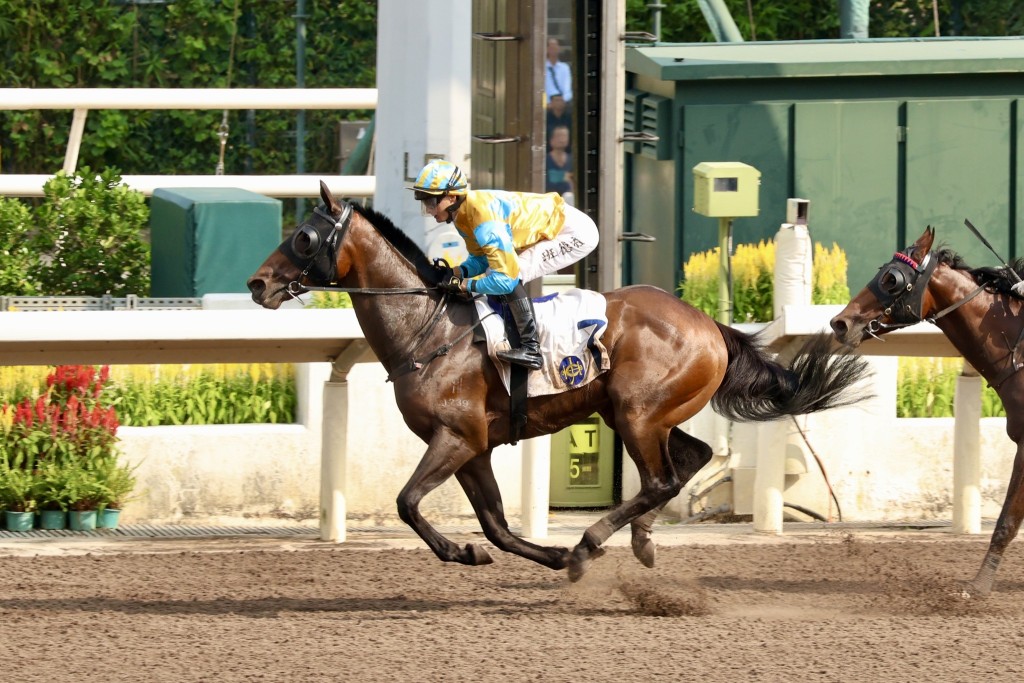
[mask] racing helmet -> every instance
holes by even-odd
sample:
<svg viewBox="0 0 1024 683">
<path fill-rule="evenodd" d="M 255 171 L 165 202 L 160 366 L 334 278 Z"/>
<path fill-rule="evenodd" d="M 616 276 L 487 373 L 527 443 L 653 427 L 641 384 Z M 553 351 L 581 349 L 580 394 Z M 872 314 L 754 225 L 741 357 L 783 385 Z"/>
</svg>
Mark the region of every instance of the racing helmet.
<svg viewBox="0 0 1024 683">
<path fill-rule="evenodd" d="M 467 194 L 469 187 L 468 180 L 459 167 L 452 162 L 440 159 L 435 159 L 426 164 L 418 175 L 412 188 L 415 192 L 418 200 L 424 195 L 443 196 L 448 195 L 463 196 Z"/>
</svg>

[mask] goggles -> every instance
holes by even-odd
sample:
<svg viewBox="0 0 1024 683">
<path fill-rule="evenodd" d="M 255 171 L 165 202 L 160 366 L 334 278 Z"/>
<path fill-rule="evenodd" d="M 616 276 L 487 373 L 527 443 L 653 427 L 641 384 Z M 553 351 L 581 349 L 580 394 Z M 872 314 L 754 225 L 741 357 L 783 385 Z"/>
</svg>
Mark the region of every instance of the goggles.
<svg viewBox="0 0 1024 683">
<path fill-rule="evenodd" d="M 439 201 L 443 198 L 443 195 L 427 195 L 419 200 L 421 204 L 421 212 L 423 216 L 434 216 L 436 212 Z"/>
</svg>

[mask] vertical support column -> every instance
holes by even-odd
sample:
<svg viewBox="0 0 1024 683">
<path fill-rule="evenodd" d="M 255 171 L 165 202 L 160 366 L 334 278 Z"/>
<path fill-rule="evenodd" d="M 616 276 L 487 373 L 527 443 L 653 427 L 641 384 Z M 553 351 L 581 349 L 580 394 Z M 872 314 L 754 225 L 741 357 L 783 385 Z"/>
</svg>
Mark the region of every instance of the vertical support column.
<svg viewBox="0 0 1024 683">
<path fill-rule="evenodd" d="M 720 250 L 719 273 L 718 306 L 717 321 L 724 325 L 732 325 L 732 287 L 730 262 L 732 218 L 719 217 L 719 246 Z"/>
<path fill-rule="evenodd" d="M 355 363 L 368 359 L 369 346 L 365 339 L 354 339 L 350 344 L 333 362 L 331 375 L 324 385 L 322 427 L 320 505 L 320 540 L 344 542 L 346 537 L 346 519 L 347 509 L 345 497 L 346 483 L 348 419 L 348 392 L 347 375 Z"/>
<path fill-rule="evenodd" d="M 332 381 L 325 382 L 323 392 L 323 421 L 321 459 L 320 528 L 320 540 L 342 542 L 346 541 L 346 525 L 345 474 L 347 462 L 348 396 L 348 387 L 347 378 L 335 382 L 332 375 Z"/>
<path fill-rule="evenodd" d="M 521 485 L 522 505 L 521 521 L 522 535 L 529 538 L 546 538 L 548 534 L 548 520 L 550 489 L 550 462 L 551 440 L 550 435 L 523 440 L 522 445 L 522 481 Z"/>
<path fill-rule="evenodd" d="M 785 484 L 785 443 L 784 422 L 776 421 L 759 425 L 757 462 L 755 472 L 753 498 L 753 527 L 756 532 L 779 534 L 783 533 L 783 492 Z"/>
<path fill-rule="evenodd" d="M 980 451 L 981 378 L 976 371 L 965 359 L 961 373 L 957 380 L 954 405 L 953 506 L 953 532 L 959 534 L 977 534 L 981 532 Z"/>
</svg>

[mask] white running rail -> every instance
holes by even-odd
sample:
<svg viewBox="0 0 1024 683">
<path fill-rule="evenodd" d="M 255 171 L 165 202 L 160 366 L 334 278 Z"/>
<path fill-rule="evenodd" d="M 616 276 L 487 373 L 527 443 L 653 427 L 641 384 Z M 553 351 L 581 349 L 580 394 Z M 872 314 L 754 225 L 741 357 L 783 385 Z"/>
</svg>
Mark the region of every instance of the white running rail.
<svg viewBox="0 0 1024 683">
<path fill-rule="evenodd" d="M 176 89 L 170 88 L 136 89 L 101 88 L 71 89 L 0 88 L 0 110 L 69 109 L 73 111 L 70 134 L 63 169 L 69 173 L 75 171 L 87 114 L 90 109 L 194 109 L 198 110 L 249 109 L 285 110 L 316 109 L 377 109 L 377 90 L 353 88 L 295 89 Z M 375 191 L 375 176 L 309 175 L 267 175 L 255 176 L 210 174 L 196 176 L 124 175 L 122 179 L 125 184 L 150 196 L 155 187 L 233 187 L 277 197 L 315 197 L 319 195 L 319 180 L 324 180 L 335 194 L 345 196 L 372 196 Z M 43 195 L 43 185 L 53 176 L 44 174 L 0 174 L 0 196 L 37 197 Z"/>
</svg>

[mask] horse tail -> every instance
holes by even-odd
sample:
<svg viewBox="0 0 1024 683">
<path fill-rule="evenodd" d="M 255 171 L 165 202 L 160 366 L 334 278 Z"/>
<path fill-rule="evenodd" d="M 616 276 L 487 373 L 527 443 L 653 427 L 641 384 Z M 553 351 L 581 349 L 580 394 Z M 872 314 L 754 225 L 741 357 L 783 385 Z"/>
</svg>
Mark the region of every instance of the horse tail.
<svg viewBox="0 0 1024 683">
<path fill-rule="evenodd" d="M 763 421 L 816 412 L 853 404 L 871 397 L 870 392 L 853 387 L 871 374 L 867 360 L 848 351 L 833 353 L 831 335 L 823 333 L 811 337 L 800 349 L 788 367 L 776 362 L 758 343 L 757 338 L 719 323 L 728 351 L 728 365 L 722 384 L 712 399 L 712 407 L 721 415 L 735 421 Z"/>
</svg>

